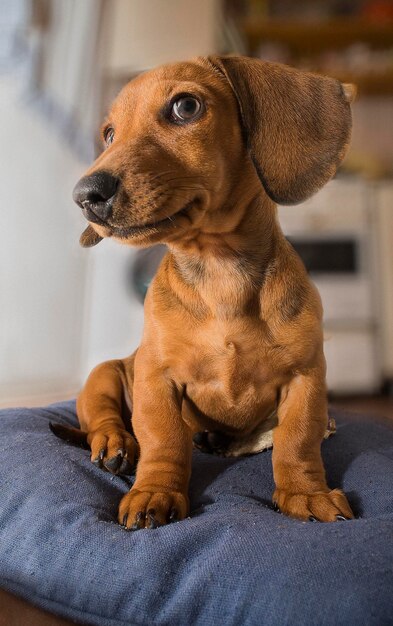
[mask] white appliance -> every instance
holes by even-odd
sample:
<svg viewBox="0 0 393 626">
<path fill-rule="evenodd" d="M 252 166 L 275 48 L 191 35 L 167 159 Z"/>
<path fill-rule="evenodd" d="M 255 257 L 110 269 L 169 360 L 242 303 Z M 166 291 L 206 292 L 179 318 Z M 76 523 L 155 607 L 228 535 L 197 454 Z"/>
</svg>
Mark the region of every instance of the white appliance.
<svg viewBox="0 0 393 626">
<path fill-rule="evenodd" d="M 393 181 L 385 181 L 378 184 L 375 189 L 376 209 L 376 224 L 378 244 L 377 252 L 378 266 L 378 282 L 380 286 L 381 304 L 381 349 L 383 365 L 383 376 L 386 383 L 386 390 L 393 394 Z"/>
<path fill-rule="evenodd" d="M 325 351 L 328 369 L 327 378 L 329 390 L 336 393 L 370 393 L 379 389 L 381 383 L 380 318 L 378 303 L 376 232 L 376 213 L 372 211 L 375 200 L 373 186 L 357 178 L 333 180 L 315 196 L 303 204 L 293 207 L 279 207 L 279 216 L 283 231 L 299 253 L 320 293 L 324 309 Z"/>
</svg>

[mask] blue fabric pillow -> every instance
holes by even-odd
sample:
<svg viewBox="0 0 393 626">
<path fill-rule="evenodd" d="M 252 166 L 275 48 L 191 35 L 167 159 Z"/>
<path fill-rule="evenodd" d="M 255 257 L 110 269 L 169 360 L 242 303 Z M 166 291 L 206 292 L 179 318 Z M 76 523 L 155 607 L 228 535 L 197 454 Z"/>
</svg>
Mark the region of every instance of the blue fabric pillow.
<svg viewBox="0 0 393 626">
<path fill-rule="evenodd" d="M 151 531 L 125 532 L 116 522 L 117 505 L 132 481 L 112 476 L 90 464 L 88 451 L 67 445 L 48 430 L 49 420 L 76 426 L 75 404 L 68 402 L 41 409 L 8 410 L 0 412 L 1 488 L 0 520 L 1 586 L 43 608 L 65 617 L 100 626 L 146 625 L 292 625 L 393 625 L 393 425 L 336 414 L 338 433 L 322 445 L 330 486 L 344 488 L 359 519 L 329 524 L 298 522 L 272 511 L 271 501 L 273 486 L 270 452 L 234 460 L 218 458 L 194 451 L 190 519 Z"/>
</svg>

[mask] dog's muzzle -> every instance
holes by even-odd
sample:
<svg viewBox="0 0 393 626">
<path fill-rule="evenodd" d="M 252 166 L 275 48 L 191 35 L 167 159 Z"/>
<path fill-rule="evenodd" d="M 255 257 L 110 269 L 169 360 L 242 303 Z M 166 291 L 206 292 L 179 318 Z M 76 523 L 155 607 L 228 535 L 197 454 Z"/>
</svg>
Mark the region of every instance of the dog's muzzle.
<svg viewBox="0 0 393 626">
<path fill-rule="evenodd" d="M 104 224 L 112 214 L 113 204 L 119 183 L 119 179 L 104 171 L 99 171 L 80 179 L 73 191 L 73 200 L 80 206 L 85 217 L 88 221 L 100 224 Z"/>
</svg>

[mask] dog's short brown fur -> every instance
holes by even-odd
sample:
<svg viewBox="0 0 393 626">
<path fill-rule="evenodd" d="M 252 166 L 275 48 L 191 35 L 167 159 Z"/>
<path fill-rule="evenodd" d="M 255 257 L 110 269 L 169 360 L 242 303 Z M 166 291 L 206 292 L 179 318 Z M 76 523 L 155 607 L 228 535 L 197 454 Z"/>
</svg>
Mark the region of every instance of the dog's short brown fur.
<svg viewBox="0 0 393 626">
<path fill-rule="evenodd" d="M 193 434 L 207 430 L 195 439 L 203 447 L 229 454 L 257 451 L 264 422 L 276 414 L 279 422 L 273 433 L 274 500 L 281 512 L 299 519 L 327 521 L 354 517 L 342 491 L 328 488 L 319 448 L 327 425 L 327 408 L 321 302 L 299 258 L 282 234 L 276 218 L 276 203 L 298 204 L 322 187 L 334 174 L 347 149 L 350 137 L 352 88 L 334 80 L 279 65 L 241 57 L 212 57 L 164 66 L 138 77 L 126 86 L 115 101 L 106 124 L 112 141 L 86 175 L 105 170 L 120 179 L 111 217 L 105 224 L 90 224 L 80 240 L 83 246 L 93 245 L 107 236 L 126 244 L 145 246 L 165 241 L 169 249 L 148 292 L 145 304 L 145 324 L 141 345 L 131 357 L 98 365 L 90 375 L 77 403 L 78 418 L 92 451 L 92 460 L 117 474 L 128 471 L 139 455 L 135 485 L 120 503 L 118 521 L 128 529 L 152 527 L 185 517 L 189 510 L 188 496 Z M 171 104 L 181 94 L 192 94 L 203 104 L 203 113 L 191 122 L 176 125 L 169 115 Z M 134 437 L 127 426 L 131 411 Z"/>
</svg>

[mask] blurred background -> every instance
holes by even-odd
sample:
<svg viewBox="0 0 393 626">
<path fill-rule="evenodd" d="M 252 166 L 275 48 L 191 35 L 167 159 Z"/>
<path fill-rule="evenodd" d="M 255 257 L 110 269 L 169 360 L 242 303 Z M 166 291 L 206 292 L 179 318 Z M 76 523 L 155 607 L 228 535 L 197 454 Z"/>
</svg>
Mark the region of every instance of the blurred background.
<svg viewBox="0 0 393 626">
<path fill-rule="evenodd" d="M 139 343 L 143 320 L 143 295 L 163 250 L 137 251 L 106 240 L 91 250 L 80 249 L 78 241 L 85 224 L 71 196 L 74 184 L 97 153 L 97 132 L 109 104 L 123 84 L 142 71 L 161 63 L 212 53 L 240 53 L 316 71 L 358 84 L 352 147 L 336 178 L 312 199 L 297 207 L 280 208 L 282 228 L 302 257 L 321 294 L 325 311 L 325 344 L 330 392 L 337 403 L 393 413 L 393 0 L 92 0 L 0 0 L 0 114 L 2 121 L 0 157 L 2 183 L 0 265 L 0 406 L 33 405 L 74 397 L 92 366 L 104 360 L 128 355 Z"/>
</svg>

